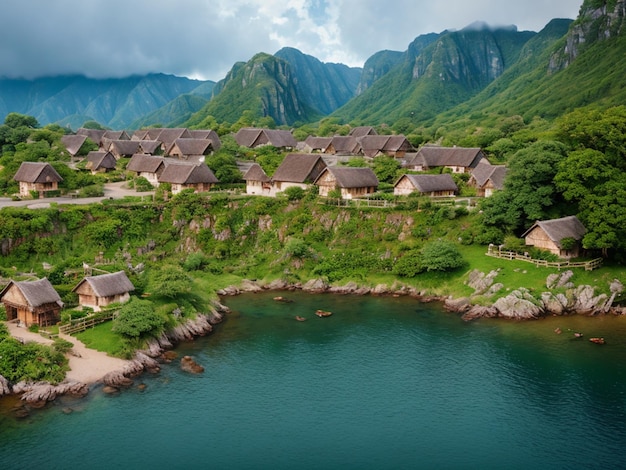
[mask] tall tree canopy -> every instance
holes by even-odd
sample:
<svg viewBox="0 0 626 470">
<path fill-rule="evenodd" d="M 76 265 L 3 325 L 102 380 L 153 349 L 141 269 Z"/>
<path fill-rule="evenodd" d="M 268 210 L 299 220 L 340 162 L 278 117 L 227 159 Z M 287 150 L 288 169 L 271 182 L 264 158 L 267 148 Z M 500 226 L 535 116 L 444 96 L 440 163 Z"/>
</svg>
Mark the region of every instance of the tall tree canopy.
<svg viewBox="0 0 626 470">
<path fill-rule="evenodd" d="M 553 181 L 560 163 L 566 158 L 566 146 L 556 141 L 540 141 L 533 144 L 517 152 L 511 157 L 503 191 L 497 192 L 483 203 L 484 224 L 499 227 L 506 231 L 524 230 L 537 220 L 546 218 L 563 199 Z"/>
</svg>

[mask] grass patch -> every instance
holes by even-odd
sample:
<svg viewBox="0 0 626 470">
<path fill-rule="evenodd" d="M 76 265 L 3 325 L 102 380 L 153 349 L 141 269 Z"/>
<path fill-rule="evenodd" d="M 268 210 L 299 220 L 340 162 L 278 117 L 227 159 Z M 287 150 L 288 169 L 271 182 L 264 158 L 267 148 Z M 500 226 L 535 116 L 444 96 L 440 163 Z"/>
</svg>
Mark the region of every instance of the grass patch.
<svg viewBox="0 0 626 470">
<path fill-rule="evenodd" d="M 107 321 L 85 331 L 74 335 L 78 339 L 88 347 L 95 350 L 106 353 L 111 356 L 118 357 L 126 357 L 127 344 L 121 336 L 112 331 L 113 321 Z"/>
</svg>

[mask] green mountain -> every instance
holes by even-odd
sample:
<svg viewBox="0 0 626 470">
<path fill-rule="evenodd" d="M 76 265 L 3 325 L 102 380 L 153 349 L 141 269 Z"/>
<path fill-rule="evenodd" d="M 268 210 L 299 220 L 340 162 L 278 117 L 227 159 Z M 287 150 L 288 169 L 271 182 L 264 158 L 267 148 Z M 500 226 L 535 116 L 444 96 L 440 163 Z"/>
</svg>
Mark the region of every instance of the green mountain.
<svg viewBox="0 0 626 470">
<path fill-rule="evenodd" d="M 192 115 L 200 110 L 208 103 L 209 99 L 203 96 L 194 94 L 185 94 L 179 96 L 162 107 L 153 112 L 141 117 L 130 124 L 126 129 L 133 130 L 148 126 L 170 127 L 181 127 Z"/>
<path fill-rule="evenodd" d="M 202 121 L 208 116 L 213 116 L 217 121 L 234 123 L 246 112 L 250 112 L 255 117 L 270 117 L 279 125 L 310 122 L 320 118 L 324 114 L 309 104 L 311 93 L 306 94 L 305 87 L 298 86 L 298 79 L 289 63 L 277 57 L 263 53 L 259 53 L 246 63 L 236 63 L 226 77 L 215 85 L 213 98 L 184 125 L 191 127 Z"/>
<path fill-rule="evenodd" d="M 212 83 L 164 74 L 151 74 L 118 79 L 92 79 L 82 76 L 70 76 L 39 78 L 34 80 L 12 79 L 0 79 L 0 119 L 3 120 L 8 113 L 13 112 L 34 116 L 42 126 L 49 123 L 61 122 L 74 128 L 80 127 L 86 120 L 94 120 L 106 126 L 116 129 L 124 129 L 139 118 L 158 109 L 183 94 L 194 93 L 196 89 L 202 94 L 207 95 L 207 89 Z"/>
<path fill-rule="evenodd" d="M 460 31 L 444 32 L 439 35 L 428 35 L 419 37 L 411 45 L 405 54 L 404 60 L 372 84 L 365 92 L 337 111 L 333 115 L 347 121 L 372 124 L 391 123 L 401 118 L 408 118 L 416 122 L 422 122 L 433 118 L 438 114 L 472 97 L 500 76 L 517 61 L 526 42 L 537 33 L 527 31 L 519 32 L 515 27 L 492 29 L 483 24 L 474 24 Z"/>
</svg>

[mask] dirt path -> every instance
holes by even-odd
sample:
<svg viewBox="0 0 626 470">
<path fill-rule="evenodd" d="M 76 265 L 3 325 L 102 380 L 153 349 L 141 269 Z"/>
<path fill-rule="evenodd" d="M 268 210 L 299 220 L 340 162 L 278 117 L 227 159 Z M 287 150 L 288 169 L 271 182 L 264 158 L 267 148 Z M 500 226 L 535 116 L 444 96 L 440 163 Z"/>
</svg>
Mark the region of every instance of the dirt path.
<svg viewBox="0 0 626 470">
<path fill-rule="evenodd" d="M 71 370 L 66 374 L 66 379 L 81 382 L 87 384 L 92 384 L 98 382 L 107 374 L 124 368 L 128 361 L 108 356 L 106 353 L 101 352 L 88 348 L 80 341 L 76 338 L 71 336 L 60 334 L 61 338 L 73 343 L 73 350 L 74 354 L 68 354 L 69 364 Z M 12 336 L 16 337 L 28 342 L 31 341 L 49 345 L 54 341 L 45 338 L 38 334 L 29 331 L 25 328 L 19 327 L 13 322 L 7 322 L 6 324 Z"/>
</svg>

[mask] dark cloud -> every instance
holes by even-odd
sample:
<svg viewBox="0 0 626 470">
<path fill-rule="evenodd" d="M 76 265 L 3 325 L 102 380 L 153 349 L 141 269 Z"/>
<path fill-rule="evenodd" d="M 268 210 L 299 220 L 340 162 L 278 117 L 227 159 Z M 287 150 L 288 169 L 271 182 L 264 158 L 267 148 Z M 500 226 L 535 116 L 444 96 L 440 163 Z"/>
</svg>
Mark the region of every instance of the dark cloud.
<svg viewBox="0 0 626 470">
<path fill-rule="evenodd" d="M 492 0 L 435 2 L 418 0 L 228 0 L 180 0 L 176 2 L 156 2 L 145 0 L 3 0 L 0 34 L 0 76 L 32 78 L 60 74 L 82 74 L 92 77 L 116 77 L 157 72 L 220 80 L 236 61 L 247 61 L 257 52 L 273 53 L 283 46 L 295 47 L 324 61 L 342 62 L 359 67 L 374 52 L 384 49 L 404 50 L 418 34 L 461 28 L 480 19 L 493 25 L 516 24 L 521 29 L 540 30 L 552 17 L 576 17 L 581 0 L 506 2 Z"/>
</svg>

